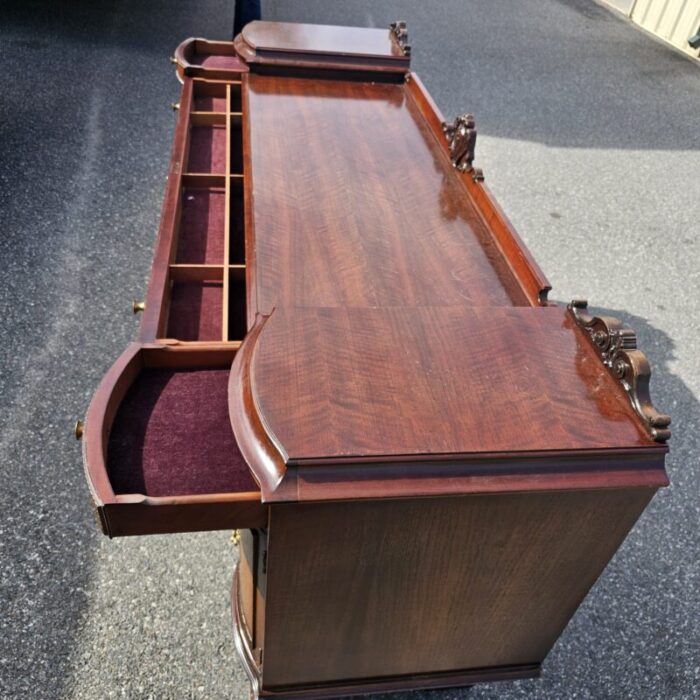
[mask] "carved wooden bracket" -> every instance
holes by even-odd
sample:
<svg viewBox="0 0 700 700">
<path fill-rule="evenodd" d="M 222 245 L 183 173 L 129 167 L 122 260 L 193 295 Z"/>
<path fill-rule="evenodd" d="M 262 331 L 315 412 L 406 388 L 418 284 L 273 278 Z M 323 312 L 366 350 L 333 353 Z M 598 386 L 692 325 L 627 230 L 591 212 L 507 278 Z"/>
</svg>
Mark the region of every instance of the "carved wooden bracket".
<svg viewBox="0 0 700 700">
<path fill-rule="evenodd" d="M 411 52 L 411 47 L 408 43 L 408 35 L 407 26 L 405 21 L 397 21 L 391 23 L 390 28 L 392 36 L 396 41 L 405 56 L 410 56 Z"/>
<path fill-rule="evenodd" d="M 635 411 L 643 421 L 651 437 L 658 442 L 664 442 L 670 438 L 671 432 L 668 428 L 671 422 L 670 416 L 660 413 L 654 408 L 649 394 L 650 366 L 644 354 L 638 349 L 635 332 L 614 317 L 595 317 L 587 313 L 587 300 L 574 300 L 567 306 L 578 325 L 587 331 L 593 344 L 605 365 L 624 389 Z"/>
<path fill-rule="evenodd" d="M 466 114 L 457 117 L 452 124 L 443 121 L 442 128 L 447 140 L 453 166 L 461 172 L 475 172 L 475 180 L 483 180 L 483 172 L 472 167 L 475 154 L 475 146 L 477 133 L 473 114 Z"/>
</svg>

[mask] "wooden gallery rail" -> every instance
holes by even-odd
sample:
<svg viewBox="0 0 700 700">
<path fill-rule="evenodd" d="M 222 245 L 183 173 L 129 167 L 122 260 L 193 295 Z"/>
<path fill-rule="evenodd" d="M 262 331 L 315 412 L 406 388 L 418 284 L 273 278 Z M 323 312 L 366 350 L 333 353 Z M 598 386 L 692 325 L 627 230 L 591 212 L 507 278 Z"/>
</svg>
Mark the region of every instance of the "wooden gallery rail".
<svg viewBox="0 0 700 700">
<path fill-rule="evenodd" d="M 109 537 L 234 528 L 240 531 L 240 557 L 232 592 L 235 643 L 257 697 L 325 697 L 536 676 L 546 654 L 658 488 L 668 485 L 664 465 L 669 418 L 655 411 L 648 396 L 649 368 L 630 331 L 613 319 L 592 317 L 581 300 L 566 308 L 547 301 L 548 282 L 484 184 L 483 174 L 474 166 L 475 124 L 469 113 L 446 123 L 411 67 L 406 27 L 400 22 L 385 30 L 253 22 L 232 43 L 187 39 L 172 58 L 183 85 L 164 207 L 139 338 L 118 359 L 95 392 L 83 431 L 85 469 L 100 527 Z"/>
</svg>

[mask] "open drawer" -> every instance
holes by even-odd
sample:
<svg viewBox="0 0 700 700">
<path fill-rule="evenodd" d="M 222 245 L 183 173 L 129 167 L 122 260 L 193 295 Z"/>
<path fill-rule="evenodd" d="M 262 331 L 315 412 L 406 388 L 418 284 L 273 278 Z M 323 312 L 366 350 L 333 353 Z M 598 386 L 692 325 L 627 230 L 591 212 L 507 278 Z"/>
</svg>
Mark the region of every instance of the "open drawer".
<svg viewBox="0 0 700 700">
<path fill-rule="evenodd" d="M 102 531 L 110 537 L 239 528 L 267 527 L 267 508 L 262 505 L 259 488 L 238 448 L 229 420 L 227 393 L 229 371 L 235 352 L 234 348 L 207 349 L 182 346 L 143 345 L 136 343 L 130 345 L 105 376 L 90 404 L 83 432 L 83 453 L 86 475 Z"/>
<path fill-rule="evenodd" d="M 182 42 L 175 51 L 173 60 L 177 65 L 176 72 L 181 81 L 185 76 L 221 80 L 231 80 L 240 77 L 241 73 L 247 72 L 247 67 L 241 61 L 236 54 L 233 43 L 228 41 L 212 41 L 199 38 L 189 38 Z"/>
</svg>

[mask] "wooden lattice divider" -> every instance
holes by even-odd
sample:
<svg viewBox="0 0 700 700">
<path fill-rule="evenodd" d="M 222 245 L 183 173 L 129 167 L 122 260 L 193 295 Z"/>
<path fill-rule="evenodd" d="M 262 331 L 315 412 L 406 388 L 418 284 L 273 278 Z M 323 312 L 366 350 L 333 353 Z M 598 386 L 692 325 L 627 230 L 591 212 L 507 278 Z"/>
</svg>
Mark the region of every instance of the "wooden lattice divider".
<svg viewBox="0 0 700 700">
<path fill-rule="evenodd" d="M 222 319 L 222 341 L 229 341 L 229 279 L 230 235 L 231 213 L 230 209 L 231 187 L 231 132 L 232 128 L 231 115 L 231 84 L 226 84 L 226 143 L 225 166 L 225 198 L 224 233 L 223 288 Z"/>
</svg>

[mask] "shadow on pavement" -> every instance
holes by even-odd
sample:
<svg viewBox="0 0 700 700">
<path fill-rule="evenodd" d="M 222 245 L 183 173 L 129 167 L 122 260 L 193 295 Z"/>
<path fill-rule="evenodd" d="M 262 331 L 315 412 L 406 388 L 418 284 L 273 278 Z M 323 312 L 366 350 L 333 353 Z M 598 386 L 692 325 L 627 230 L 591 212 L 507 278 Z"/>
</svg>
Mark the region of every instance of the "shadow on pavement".
<svg viewBox="0 0 700 700">
<path fill-rule="evenodd" d="M 0 380 L 0 481 L 2 485 L 0 539 L 0 698 L 60 698 L 71 673 L 79 637 L 91 603 L 90 590 L 101 543 L 90 509 L 79 447 L 71 435 L 73 421 L 83 416 L 97 383 L 136 332 L 127 310 L 128 294 L 145 287 L 162 199 L 174 121 L 169 105 L 180 91 L 168 58 L 179 41 L 194 33 L 226 38 L 234 15 L 232 1 L 187 3 L 120 1 L 68 2 L 12 0 L 0 4 L 0 56 L 4 70 L 0 105 L 0 309 L 3 357 Z"/>
<path fill-rule="evenodd" d="M 448 119 L 468 111 L 474 113 L 481 134 L 558 146 L 589 149 L 700 150 L 700 131 L 695 127 L 700 109 L 700 65 L 653 39 L 592 0 L 491 0 L 420 2 L 357 0 L 351 3 L 339 0 L 303 0 L 296 2 L 268 2 L 263 5 L 264 19 L 382 27 L 399 18 L 407 21 L 412 52 L 412 69 L 417 71 Z"/>
</svg>

